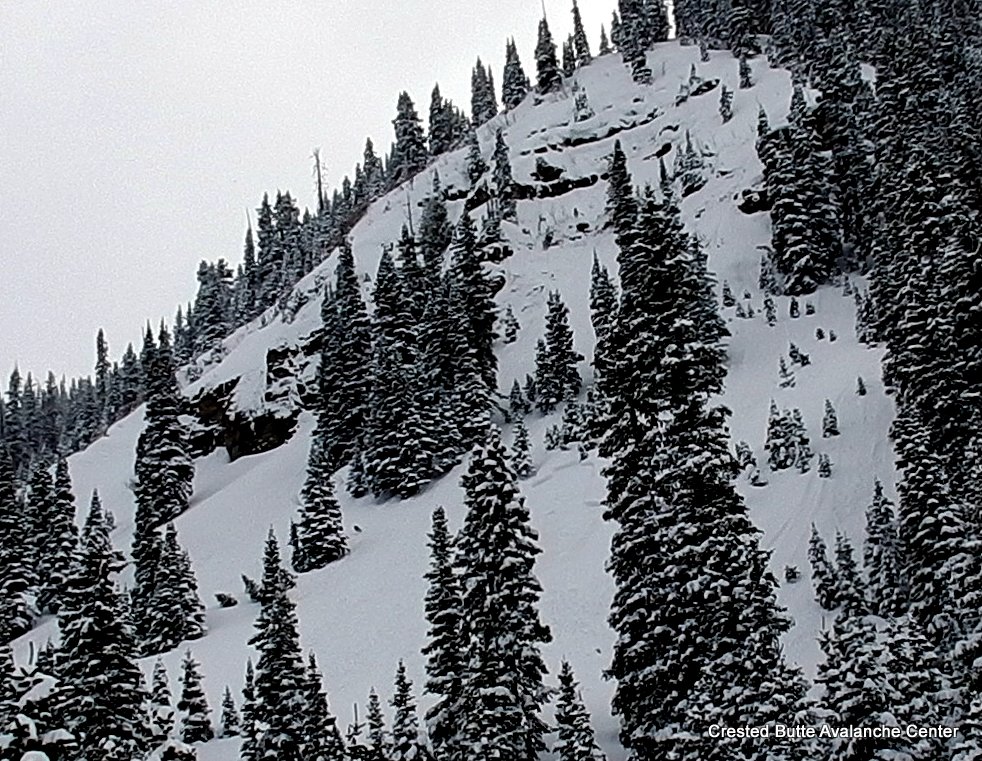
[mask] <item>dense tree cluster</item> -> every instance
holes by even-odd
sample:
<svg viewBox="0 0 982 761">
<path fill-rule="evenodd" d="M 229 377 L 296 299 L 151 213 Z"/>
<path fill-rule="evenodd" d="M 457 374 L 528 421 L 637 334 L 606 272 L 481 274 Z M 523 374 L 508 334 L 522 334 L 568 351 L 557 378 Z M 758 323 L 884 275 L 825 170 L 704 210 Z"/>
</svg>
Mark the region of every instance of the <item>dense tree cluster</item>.
<svg viewBox="0 0 982 761">
<path fill-rule="evenodd" d="M 634 80 L 640 84 L 650 83 L 653 73 L 647 62 L 647 53 L 654 43 L 666 41 L 669 35 L 670 24 L 667 8 L 663 0 L 618 0 L 619 12 L 615 44 L 622 54 L 625 64 L 631 68 Z"/>
</svg>

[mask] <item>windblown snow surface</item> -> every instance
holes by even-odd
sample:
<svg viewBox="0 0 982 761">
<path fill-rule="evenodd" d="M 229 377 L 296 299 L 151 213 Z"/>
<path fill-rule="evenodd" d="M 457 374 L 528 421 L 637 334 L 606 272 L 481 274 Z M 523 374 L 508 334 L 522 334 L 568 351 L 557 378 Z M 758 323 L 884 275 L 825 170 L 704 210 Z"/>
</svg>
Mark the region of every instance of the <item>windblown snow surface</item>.
<svg viewBox="0 0 982 761">
<path fill-rule="evenodd" d="M 672 42 L 656 46 L 648 56 L 655 80 L 648 88 L 634 85 L 618 54 L 605 56 L 576 72 L 575 79 L 586 90 L 596 117 L 576 124 L 570 80 L 564 91 L 535 106 L 531 99 L 478 130 L 483 153 L 490 160 L 495 130 L 504 129 L 517 182 L 527 182 L 539 155 L 572 178 L 604 174 L 615 139 L 621 139 L 635 184 L 658 183 L 658 150 L 669 143 L 668 167 L 688 130 L 706 158 L 708 183 L 681 203 L 686 226 L 702 240 L 719 283 L 727 280 L 739 302 L 747 291 L 756 316 L 738 319 L 733 308 L 723 310 L 730 329 L 728 373 L 723 401 L 732 411 L 731 436 L 750 443 L 770 484 L 755 488 L 744 475 L 739 484 L 781 584 L 779 598 L 796 623 L 785 639 L 787 655 L 811 676 L 820 657 L 815 636 L 828 623 L 813 599 L 806 554 L 811 522 L 827 537 L 840 529 L 859 542 L 875 476 L 893 493 L 894 467 L 887 434 L 894 410 L 880 383 L 880 353 L 855 341 L 853 299 L 831 285 L 808 297 L 815 314 L 789 319 L 789 298 L 779 297 L 777 326 L 767 326 L 757 283 L 761 247 L 769 243 L 768 213 L 745 214 L 737 208 L 740 192 L 760 182 L 761 168 L 754 148 L 758 107 L 763 105 L 773 126 L 785 122 L 791 93 L 789 74 L 753 60 L 754 87 L 739 90 L 737 61 L 720 51 L 701 64 L 697 49 Z M 463 519 L 460 466 L 414 499 L 376 503 L 372 498 L 350 499 L 343 490 L 344 470 L 335 476 L 351 540 L 351 555 L 322 570 L 302 575 L 292 595 L 298 605 L 303 645 L 318 654 L 332 706 L 344 728 L 373 686 L 387 699 L 397 661 L 404 658 L 418 692 L 424 679 L 426 537 L 433 508 L 443 504 L 455 529 Z M 230 462 L 223 448 L 198 461 L 191 509 L 176 521 L 182 543 L 189 550 L 208 611 L 208 636 L 188 644 L 203 666 L 206 687 L 215 718 L 225 684 L 240 691 L 257 607 L 243 594 L 240 573 L 258 577 L 264 536 L 272 525 L 285 545 L 304 475 L 314 416 L 304 412 L 294 438 L 276 450 Z M 535 567 L 544 589 L 540 612 L 555 638 L 544 650 L 553 680 L 563 657 L 572 661 L 602 745 L 612 761 L 625 757 L 609 707 L 614 684 L 603 679 L 615 637 L 606 621 L 614 586 L 604 569 L 613 527 L 603 521 L 604 461 L 593 454 L 582 462 L 575 451 L 545 451 L 541 443 L 546 426 L 558 422 L 557 416 L 530 416 L 536 474 L 521 485 L 544 551 Z M 498 266 L 507 283 L 496 298 L 502 310 L 510 304 L 521 325 L 517 342 L 498 346 L 501 392 L 533 370 L 535 342 L 542 334 L 547 292 L 557 288 L 570 307 L 577 349 L 588 358 L 579 368 L 588 382 L 594 340 L 587 297 L 593 252 L 616 274 L 616 246 L 604 224 L 605 180 L 552 199 L 519 202 L 518 224 L 505 223 L 503 231 L 516 253 Z M 273 311 L 227 339 L 228 355 L 184 390 L 189 394 L 239 376 L 236 405 L 259 408 L 265 388 L 265 352 L 274 345 L 294 343 L 318 328 L 322 286 L 334 273 L 333 255 L 296 286 L 297 303 L 305 302 L 289 322 Z M 130 482 L 143 411 L 138 411 L 69 462 L 80 505 L 95 487 L 117 518 L 116 545 L 129 549 L 134 505 Z M 352 233 L 358 269 L 374 276 L 382 246 L 397 240 L 408 210 L 426 195 L 438 170 L 444 187 L 467 188 L 464 149 L 438 158 L 421 176 L 375 203 Z M 770 399 L 783 408 L 800 407 L 815 451 L 832 457 L 833 477 L 767 470 L 763 446 Z M 701 79 L 718 79 L 734 91 L 734 119 L 723 125 L 718 112 L 719 87 L 675 106 L 680 83 L 688 81 L 693 63 Z M 811 365 L 797 369 L 794 388 L 778 387 L 778 363 L 791 341 L 811 356 Z M 198 749 L 203 761 L 238 759 L 238 739 L 213 741 Z M 821 438 L 823 399 L 830 398 L 838 411 L 841 437 Z M 57 631 L 50 619 L 17 643 L 19 659 Z M 216 606 L 214 592 L 234 592 L 240 604 L 227 610 Z M 183 647 L 163 656 L 175 685 Z M 804 577 L 797 585 L 784 583 L 784 566 L 797 565 Z M 815 339 L 818 328 L 838 334 L 836 342 Z M 855 395 L 857 375 L 865 379 L 868 395 Z M 452 220 L 461 213 L 461 201 L 450 208 Z"/>
</svg>

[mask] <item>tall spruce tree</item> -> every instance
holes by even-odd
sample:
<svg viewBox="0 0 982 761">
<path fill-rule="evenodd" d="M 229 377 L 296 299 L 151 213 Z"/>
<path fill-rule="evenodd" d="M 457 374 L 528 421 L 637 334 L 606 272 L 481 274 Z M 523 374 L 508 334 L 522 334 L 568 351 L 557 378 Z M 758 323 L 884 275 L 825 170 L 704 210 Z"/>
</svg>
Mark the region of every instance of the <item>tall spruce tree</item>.
<svg viewBox="0 0 982 761">
<path fill-rule="evenodd" d="M 255 736 L 254 744 L 250 743 L 250 758 L 256 761 L 301 761 L 304 757 L 303 752 L 305 733 L 304 719 L 306 700 L 307 677 L 299 642 L 298 622 L 294 604 L 286 594 L 291 582 L 288 573 L 282 566 L 275 536 L 271 533 L 267 542 L 264 566 L 263 598 L 256 624 L 256 633 L 249 642 L 260 652 L 255 671 L 254 698 L 250 718 Z"/>
<path fill-rule="evenodd" d="M 220 722 L 219 738 L 226 738 L 239 736 L 241 731 L 240 718 L 231 689 L 227 685 L 223 694 Z"/>
<path fill-rule="evenodd" d="M 155 661 L 151 679 L 150 706 L 150 726 L 153 740 L 158 743 L 170 735 L 175 725 L 175 714 L 166 666 L 160 658 Z"/>
<path fill-rule="evenodd" d="M 371 358 L 371 330 L 350 244 L 345 241 L 339 249 L 334 288 L 325 294 L 322 310 L 324 340 L 322 346 L 319 370 L 318 436 L 321 442 L 322 456 L 326 457 L 330 469 L 336 469 L 349 461 L 355 450 L 355 445 L 365 426 L 370 382 L 368 371 Z"/>
<path fill-rule="evenodd" d="M 294 571 L 301 572 L 320 569 L 348 553 L 348 544 L 342 521 L 342 513 L 334 492 L 333 475 L 321 442 L 315 437 L 311 444 L 307 468 L 307 477 L 301 495 L 301 504 L 297 524 L 297 537 L 303 561 L 300 568 L 294 562 Z"/>
<path fill-rule="evenodd" d="M 827 545 L 814 524 L 812 523 L 808 554 L 811 567 L 813 584 L 817 600 L 820 606 L 828 610 L 835 609 L 839 603 L 839 583 L 836 568 L 829 559 Z"/>
<path fill-rule="evenodd" d="M 497 114 L 497 101 L 489 71 L 484 66 L 479 57 L 472 71 L 471 85 L 472 89 L 472 101 L 471 123 L 476 128 L 484 124 Z"/>
<path fill-rule="evenodd" d="M 427 659 L 425 691 L 436 699 L 425 715 L 428 734 L 437 758 L 458 758 L 460 743 L 457 715 L 461 687 L 467 660 L 466 641 L 462 630 L 465 624 L 462 618 L 462 592 L 454 564 L 454 541 L 448 528 L 445 510 L 440 506 L 433 511 L 432 530 L 429 535 L 430 567 L 425 576 L 428 586 L 425 602 L 425 616 L 429 625 L 427 643 L 422 650 Z"/>
<path fill-rule="evenodd" d="M 3 418 L 4 425 L 3 438 L 13 462 L 16 473 L 22 473 L 29 467 L 30 444 L 23 406 L 23 398 L 22 377 L 16 365 L 10 375 Z"/>
<path fill-rule="evenodd" d="M 537 91 L 541 96 L 559 90 L 562 85 L 562 78 L 556 51 L 556 45 L 551 34 L 547 21 L 544 16 L 539 22 L 538 33 L 538 42 L 535 50 L 537 81 Z"/>
<path fill-rule="evenodd" d="M 463 394 L 469 385 L 476 385 L 474 390 L 479 398 L 474 398 L 466 410 L 460 410 L 461 415 L 483 414 L 491 395 L 497 388 L 497 360 L 493 346 L 495 338 L 496 309 L 490 277 L 484 270 L 477 254 L 474 222 L 464 213 L 456 227 L 451 252 L 451 262 L 447 277 L 449 288 L 449 313 L 458 320 L 451 320 L 461 345 L 453 347 L 457 352 L 454 385 Z M 462 419 L 464 428 L 473 428 L 477 421 L 470 419 Z M 474 441 L 465 436 L 465 445 Z"/>
<path fill-rule="evenodd" d="M 109 349 L 103 329 L 100 328 L 97 334 L 96 343 L 95 388 L 98 405 L 103 414 L 103 426 L 107 422 L 105 417 L 108 411 L 111 376 L 111 364 L 109 358 Z"/>
<path fill-rule="evenodd" d="M 344 745 L 336 719 L 331 711 L 323 685 L 323 679 L 314 654 L 309 653 L 306 670 L 303 749 L 305 761 L 342 761 L 346 758 Z"/>
<path fill-rule="evenodd" d="M 952 565 L 966 549 L 969 534 L 964 507 L 951 493 L 942 458 L 934 449 L 923 421 L 914 416 L 908 419 L 902 415 L 898 431 L 898 446 L 903 477 L 897 489 L 900 499 L 898 534 L 903 549 L 901 566 L 911 617 L 934 633 L 947 628 L 946 619 L 953 613 L 950 602 L 948 578 Z"/>
<path fill-rule="evenodd" d="M 555 410 L 561 398 L 561 391 L 553 371 L 553 367 L 549 350 L 544 338 L 538 340 L 536 345 L 535 364 L 535 376 L 536 396 L 535 405 L 538 411 L 545 415 Z"/>
<path fill-rule="evenodd" d="M 765 182 L 773 201 L 771 209 L 772 243 L 777 267 L 785 277 L 785 292 L 791 294 L 809 293 L 830 278 L 841 250 L 837 226 L 837 216 L 828 179 L 830 172 L 813 130 L 803 116 L 788 128 L 763 139 L 768 144 L 765 154 L 770 160 L 765 162 Z"/>
<path fill-rule="evenodd" d="M 599 56 L 609 55 L 613 50 L 606 29 L 605 25 L 601 25 L 598 53 Z"/>
<path fill-rule="evenodd" d="M 620 19 L 616 44 L 622 54 L 625 64 L 631 68 L 633 79 L 639 84 L 649 84 L 653 75 L 647 64 L 647 51 L 652 41 L 645 0 L 619 0 Z"/>
<path fill-rule="evenodd" d="M 442 96 L 439 85 L 437 83 L 432 91 L 429 115 L 429 125 L 428 134 L 430 155 L 437 156 L 449 151 L 453 144 L 453 126 L 451 122 L 451 116 L 446 106 L 446 102 Z"/>
<path fill-rule="evenodd" d="M 256 702 L 255 683 L 255 673 L 251 657 L 247 661 L 242 694 L 241 729 L 242 742 L 240 748 L 240 755 L 243 761 L 257 761 L 257 748 L 259 728 L 257 724 L 259 710 Z"/>
<path fill-rule="evenodd" d="M 39 609 L 57 613 L 63 602 L 78 547 L 78 532 L 76 524 L 76 507 L 67 460 L 61 457 L 55 467 L 54 489 L 51 495 L 50 509 L 37 526 L 42 533 L 38 556 L 41 578 L 37 602 Z"/>
<path fill-rule="evenodd" d="M 408 679 L 404 662 L 400 661 L 396 672 L 393 698 L 390 704 L 393 710 L 391 741 L 389 756 L 393 761 L 424 761 L 430 757 L 418 727 L 418 717 L 415 697 L 412 690 L 412 682 Z"/>
<path fill-rule="evenodd" d="M 574 44 L 572 36 L 570 36 L 562 43 L 561 68 L 564 77 L 572 77 L 576 69 L 576 60 Z"/>
<path fill-rule="evenodd" d="M 584 358 L 574 350 L 572 330 L 569 325 L 569 310 L 558 291 L 551 291 L 547 300 L 547 309 L 545 338 L 551 369 L 561 400 L 575 399 L 581 389 L 582 381 L 575 365 Z"/>
<path fill-rule="evenodd" d="M 375 283 L 373 325 L 374 351 L 371 369 L 372 383 L 367 433 L 365 438 L 364 465 L 372 493 L 377 497 L 397 496 L 410 497 L 432 476 L 434 469 L 433 456 L 438 444 L 432 438 L 421 411 L 417 336 L 407 295 L 390 253 L 387 249 L 381 257 Z"/>
<path fill-rule="evenodd" d="M 529 512 L 518 490 L 517 478 L 496 428 L 491 427 L 482 446 L 475 450 L 463 479 L 467 514 L 456 543 L 456 561 L 463 591 L 462 618 L 465 623 L 468 661 L 461 686 L 460 700 L 455 714 L 463 753 L 528 759 L 543 751 L 546 726 L 538 714 L 549 693 L 542 680 L 546 669 L 538 648 L 552 638 L 549 629 L 540 622 L 537 607 L 542 588 L 533 573 L 535 559 L 539 552 L 536 533 L 529 525 Z"/>
<path fill-rule="evenodd" d="M 135 492 L 137 504 L 132 551 L 135 568 L 134 584 L 131 595 L 134 626 L 139 635 L 144 636 L 148 631 L 147 609 L 154 594 L 154 575 L 159 559 L 159 539 L 157 528 L 177 517 L 187 509 L 192 489 L 194 465 L 189 453 L 186 428 L 179 418 L 182 413 L 181 395 L 176 382 L 169 334 L 162 326 L 157 346 L 152 345 L 151 362 L 147 375 L 147 396 L 146 425 L 137 443 L 135 470 Z"/>
<path fill-rule="evenodd" d="M 390 186 L 394 187 L 412 178 L 425 168 L 428 156 L 423 130 L 414 103 L 407 92 L 402 92 L 398 100 L 397 115 L 393 123 L 395 129 L 396 141 L 389 167 Z"/>
<path fill-rule="evenodd" d="M 882 483 L 877 479 L 874 484 L 874 497 L 866 512 L 866 538 L 864 543 L 863 564 L 869 583 L 869 598 L 873 612 L 885 617 L 899 615 L 905 597 L 899 572 L 900 554 L 901 550 L 898 539 L 896 518 L 893 504 L 884 494 Z"/>
<path fill-rule="evenodd" d="M 385 718 L 382 711 L 381 702 L 377 692 L 372 688 L 367 702 L 366 719 L 368 730 L 368 744 L 371 754 L 371 758 L 375 761 L 382 761 L 389 756 L 389 738 L 385 728 Z"/>
<path fill-rule="evenodd" d="M 572 10 L 573 22 L 573 36 L 574 50 L 576 61 L 578 66 L 584 66 L 590 63 L 592 59 L 588 38 L 584 30 L 580 11 L 576 0 L 573 0 Z"/>
<path fill-rule="evenodd" d="M 591 320 L 595 336 L 595 348 L 593 360 L 595 383 L 598 387 L 602 386 L 609 367 L 608 344 L 618 305 L 618 293 L 606 267 L 601 265 L 595 253 L 591 274 L 590 300 Z"/>
<path fill-rule="evenodd" d="M 819 667 L 816 681 L 826 688 L 820 705 L 845 726 L 858 727 L 881 726 L 884 718 L 897 726 L 940 721 L 944 696 L 951 679 L 944 671 L 936 653 L 919 627 L 906 616 L 891 620 L 884 632 L 879 633 L 875 622 L 869 616 L 845 613 L 838 617 L 831 631 L 819 638 L 826 660 Z M 882 756 L 939 758 L 943 752 L 940 740 L 912 738 L 908 733 L 900 733 L 900 737 L 866 736 L 841 738 L 828 737 L 818 746 L 822 757 L 835 759 Z"/>
<path fill-rule="evenodd" d="M 444 256 L 452 237 L 452 226 L 449 221 L 446 202 L 438 174 L 435 172 L 432 190 L 425 199 L 418 230 L 418 242 L 424 269 L 433 286 L 438 283 L 444 263 Z"/>
<path fill-rule="evenodd" d="M 493 183 L 497 207 L 496 212 L 502 219 L 515 220 L 517 213 L 517 203 L 510 159 L 507 145 L 504 138 L 503 131 L 499 129 L 496 133 L 493 160 Z"/>
<path fill-rule="evenodd" d="M 613 227 L 615 238 L 619 240 L 631 232 L 636 221 L 638 205 L 627 164 L 626 156 L 622 148 L 620 140 L 616 140 L 608 165 L 608 181 L 606 211 L 608 216 L 609 224 Z"/>
<path fill-rule="evenodd" d="M 146 654 L 169 650 L 185 640 L 195 639 L 204 635 L 206 629 L 204 607 L 199 595 L 197 583 L 188 554 L 179 544 L 176 529 L 173 524 L 168 524 L 161 535 L 159 531 L 154 534 L 154 565 L 151 570 L 151 594 L 142 610 L 141 624 L 146 628 L 137 631 L 141 641 L 141 651 Z"/>
<path fill-rule="evenodd" d="M 30 535 L 31 529 L 24 503 L 18 495 L 13 462 L 6 447 L 0 441 L 0 646 L 11 641 L 27 631 L 33 622 L 27 598 L 32 579 L 31 564 L 33 555 Z"/>
<path fill-rule="evenodd" d="M 471 185 L 476 187 L 489 168 L 483 158 L 476 130 L 468 130 L 466 138 L 468 151 L 466 160 L 467 164 L 467 174 Z"/>
<path fill-rule="evenodd" d="M 181 714 L 181 740 L 186 743 L 206 742 L 214 738 L 214 732 L 210 719 L 211 712 L 202 684 L 202 676 L 199 663 L 193 658 L 191 651 L 187 650 L 182 661 L 182 687 L 181 696 L 177 706 Z"/>
<path fill-rule="evenodd" d="M 560 688 L 556 709 L 556 720 L 559 740 L 553 748 L 561 761 L 604 761 L 606 757 L 597 744 L 594 731 L 591 725 L 590 717 L 579 692 L 579 687 L 569 662 L 564 660 L 559 675 Z"/>
<path fill-rule="evenodd" d="M 52 698 L 55 713 L 65 728 L 75 736 L 81 758 L 97 758 L 115 761 L 128 761 L 147 752 L 150 738 L 150 718 L 142 671 L 136 661 L 136 644 L 127 624 L 123 601 L 115 589 L 114 576 L 120 569 L 110 550 L 107 536 L 105 541 L 88 543 L 81 551 L 59 619 L 61 638 L 57 669 L 60 682 Z"/>
<path fill-rule="evenodd" d="M 506 44 L 506 52 L 504 70 L 502 82 L 502 104 L 506 110 L 511 110 L 518 106 L 525 98 L 529 91 L 529 81 L 520 60 L 514 39 L 509 39 Z"/>
<path fill-rule="evenodd" d="M 704 267 L 693 256 L 693 250 L 673 204 L 658 201 L 650 188 L 641 201 L 625 205 L 623 232 L 618 238 L 621 287 L 620 307 L 610 336 L 611 368 L 608 379 L 618 393 L 611 395 L 612 415 L 617 422 L 608 451 L 620 447 L 620 442 L 642 437 L 652 414 L 655 399 L 670 409 L 686 405 L 690 396 L 714 392 L 720 390 L 724 373 L 721 340 L 727 332 L 720 320 L 706 321 L 706 306 L 712 299 L 708 292 Z M 639 210 L 635 219 L 627 216 L 632 206 Z"/>
<path fill-rule="evenodd" d="M 640 202 L 636 218 L 623 225 L 618 239 L 622 294 L 611 343 L 613 374 L 612 421 L 600 451 L 610 456 L 606 517 L 617 523 L 608 567 L 618 585 L 609 620 L 619 637 L 609 674 L 618 681 L 613 710 L 622 717 L 622 741 L 640 757 L 652 758 L 666 752 L 693 759 L 712 752 L 704 739 L 707 723 L 726 722 L 749 715 L 791 718 L 803 693 L 802 680 L 785 665 L 778 638 L 789 625 L 774 600 L 775 579 L 766 571 L 767 554 L 759 548 L 758 532 L 746 518 L 746 507 L 731 483 L 738 471 L 725 438 L 724 411 L 708 406 L 709 397 L 720 390 L 723 377 L 722 324 L 704 330 L 700 320 L 710 299 L 701 260 L 696 259 L 672 204 L 658 202 L 649 190 Z M 731 621 L 711 639 L 702 635 L 701 620 Z M 746 683 L 746 693 L 735 697 L 728 689 L 732 683 Z M 673 546 L 670 558 L 662 550 Z"/>
</svg>

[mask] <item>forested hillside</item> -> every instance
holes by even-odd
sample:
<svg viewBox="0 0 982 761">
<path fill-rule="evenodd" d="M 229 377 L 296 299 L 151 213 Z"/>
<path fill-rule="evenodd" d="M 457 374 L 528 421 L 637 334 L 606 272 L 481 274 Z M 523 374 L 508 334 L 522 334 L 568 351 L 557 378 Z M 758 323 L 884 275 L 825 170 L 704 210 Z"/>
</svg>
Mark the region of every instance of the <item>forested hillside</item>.
<svg viewBox="0 0 982 761">
<path fill-rule="evenodd" d="M 316 160 L 317 209 L 301 211 L 288 191 L 264 195 L 246 233 L 241 263 L 201 262 L 196 298 L 114 361 L 100 330 L 94 376 L 65 382 L 14 372 L 0 414 L 0 760 L 323 761 L 609 760 L 982 759 L 980 485 L 982 298 L 978 258 L 982 198 L 982 8 L 976 0 L 675 0 L 619 0 L 605 29 L 585 31 L 575 1 L 568 18 L 542 18 L 532 61 L 510 39 L 501 76 L 476 60 L 467 113 L 434 90 L 427 111 L 401 92 L 390 150 L 367 145 L 350 179 L 329 191 Z M 774 726 L 854 727 L 861 736 L 775 737 Z M 772 727 L 769 737 L 723 736 L 712 727 Z"/>
</svg>

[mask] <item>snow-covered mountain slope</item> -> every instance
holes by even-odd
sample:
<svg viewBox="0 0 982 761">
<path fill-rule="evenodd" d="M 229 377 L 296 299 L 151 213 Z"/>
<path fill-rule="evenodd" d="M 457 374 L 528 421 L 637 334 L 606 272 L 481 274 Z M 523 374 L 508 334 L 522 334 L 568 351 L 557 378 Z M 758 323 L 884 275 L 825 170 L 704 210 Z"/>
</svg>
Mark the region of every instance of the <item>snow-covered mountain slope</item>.
<svg viewBox="0 0 982 761">
<path fill-rule="evenodd" d="M 737 62 L 727 53 L 714 53 L 709 63 L 699 63 L 698 49 L 665 42 L 648 55 L 655 79 L 651 87 L 636 87 L 618 55 L 605 56 L 575 74 L 597 115 L 576 124 L 570 88 L 536 106 L 531 99 L 479 130 L 485 157 L 490 156 L 495 129 L 504 128 L 516 180 L 526 184 L 539 156 L 572 178 L 598 177 L 596 183 L 556 197 L 519 202 L 519 223 L 503 227 L 516 253 L 498 266 L 506 281 L 496 301 L 512 307 L 522 326 L 517 342 L 499 346 L 501 391 L 532 370 L 535 342 L 542 334 L 547 292 L 558 288 L 569 306 L 578 350 L 590 359 L 593 343 L 588 297 L 593 252 L 616 273 L 616 249 L 610 232 L 603 229 L 606 183 L 601 179 L 616 138 L 621 140 L 636 184 L 658 183 L 658 155 L 669 144 L 668 167 L 689 131 L 706 159 L 708 183 L 682 202 L 685 224 L 704 244 L 719 282 L 728 281 L 739 302 L 747 290 L 756 316 L 737 319 L 734 308 L 723 310 L 732 333 L 724 403 L 732 409 L 731 437 L 751 444 L 770 484 L 753 487 L 745 477 L 739 482 L 781 582 L 780 599 L 797 623 L 785 639 L 788 655 L 812 674 L 819 654 L 815 638 L 823 623 L 808 580 L 807 544 L 812 521 L 827 537 L 838 528 L 860 542 L 874 476 L 893 491 L 894 473 L 887 433 L 894 409 L 880 386 L 879 353 L 856 343 L 853 327 L 853 300 L 830 286 L 809 297 L 815 313 L 789 318 L 789 298 L 777 298 L 778 323 L 767 326 L 757 283 L 760 247 L 769 244 L 768 214 L 745 214 L 736 207 L 741 191 L 759 182 L 761 170 L 754 148 L 759 105 L 765 108 L 773 126 L 785 120 L 791 92 L 789 74 L 754 61 L 754 87 L 738 90 Z M 423 678 L 426 535 L 434 506 L 445 505 L 454 529 L 462 522 L 460 467 L 413 499 L 383 503 L 348 497 L 337 482 L 353 551 L 343 560 L 301 577 L 295 591 L 304 645 L 318 653 L 334 710 L 346 726 L 372 686 L 388 696 L 397 660 L 404 657 L 418 689 Z M 217 708 L 225 683 L 239 690 L 257 609 L 243 593 L 239 574 L 259 575 L 262 543 L 271 525 L 285 543 L 303 479 L 313 419 L 303 412 L 294 436 L 279 449 L 231 461 L 222 448 L 198 460 L 191 509 L 177 521 L 181 539 L 190 553 L 208 611 L 209 635 L 189 645 L 202 664 L 212 708 Z M 537 473 L 522 484 L 544 552 L 535 568 L 543 584 L 542 617 L 555 635 L 545 654 L 553 675 L 565 656 L 577 672 L 601 742 L 612 760 L 623 758 L 609 704 L 613 685 L 603 680 L 614 635 L 605 622 L 614 586 L 604 570 L 612 527 L 602 520 L 603 462 L 594 455 L 581 462 L 577 453 L 542 449 L 543 430 L 556 420 L 531 416 Z M 228 355 L 185 389 L 189 396 L 239 377 L 234 403 L 242 409 L 261 409 L 267 392 L 266 352 L 271 347 L 296 345 L 319 327 L 320 287 L 334 272 L 332 256 L 297 285 L 294 316 L 268 315 L 227 339 Z M 96 486 L 117 519 L 116 544 L 129 548 L 134 500 L 128 486 L 143 416 L 139 412 L 114 426 L 105 437 L 69 460 L 79 502 Z M 382 245 L 395 241 L 411 209 L 426 195 L 438 170 L 444 187 L 466 189 L 465 151 L 443 156 L 413 182 L 375 203 L 353 232 L 353 249 L 359 270 L 374 275 Z M 767 471 L 763 446 L 770 399 L 783 408 L 800 407 L 815 450 L 831 456 L 833 476 Z M 734 91 L 734 118 L 724 125 L 718 113 L 719 86 L 676 106 L 676 97 L 693 64 L 702 80 L 720 80 Z M 797 370 L 794 388 L 778 387 L 778 363 L 791 341 L 811 356 L 811 364 Z M 822 439 L 820 423 L 826 397 L 838 410 L 841 437 Z M 236 758 L 236 741 L 218 741 L 201 748 L 202 759 Z M 19 655 L 54 631 L 50 621 L 17 643 Z M 239 606 L 218 609 L 214 592 L 235 592 Z M 784 565 L 797 565 L 804 577 L 798 584 L 784 584 Z M 175 679 L 181 653 L 172 651 L 165 659 Z M 836 342 L 816 339 L 816 327 L 837 334 Z M 854 392 L 860 375 L 870 392 L 861 398 Z M 460 201 L 451 205 L 451 218 L 460 213 Z"/>
</svg>

